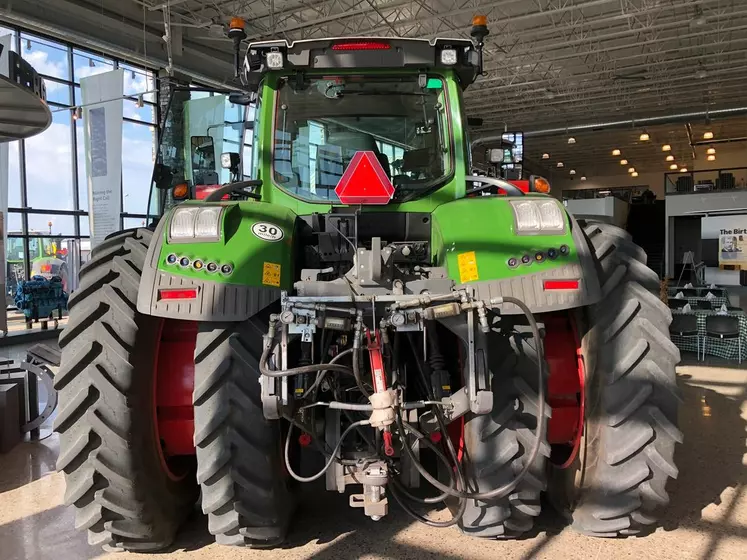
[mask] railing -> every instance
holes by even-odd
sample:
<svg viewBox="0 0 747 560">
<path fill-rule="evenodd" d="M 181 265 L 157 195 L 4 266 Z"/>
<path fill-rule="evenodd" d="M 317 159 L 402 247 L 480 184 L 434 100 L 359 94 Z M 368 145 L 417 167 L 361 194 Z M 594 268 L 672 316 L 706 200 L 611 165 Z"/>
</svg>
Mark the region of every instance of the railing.
<svg viewBox="0 0 747 560">
<path fill-rule="evenodd" d="M 617 198 L 630 203 L 633 199 L 642 195 L 647 190 L 647 186 L 627 186 L 623 187 L 603 187 L 597 188 L 562 190 L 562 198 L 565 200 L 572 200 L 587 199 L 604 198 L 610 196 Z"/>
<path fill-rule="evenodd" d="M 737 167 L 711 170 L 691 171 L 686 173 L 674 172 L 665 174 L 664 178 L 666 195 L 672 195 L 714 192 L 731 192 L 737 190 L 747 190 L 747 167 Z"/>
</svg>

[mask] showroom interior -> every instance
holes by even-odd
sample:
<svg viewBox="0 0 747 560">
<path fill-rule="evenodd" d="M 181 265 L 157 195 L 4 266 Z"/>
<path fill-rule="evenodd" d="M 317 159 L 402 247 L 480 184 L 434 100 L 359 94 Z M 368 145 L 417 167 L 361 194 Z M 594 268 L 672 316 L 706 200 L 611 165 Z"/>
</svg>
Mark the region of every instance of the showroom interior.
<svg viewBox="0 0 747 560">
<path fill-rule="evenodd" d="M 737 0 L 79 0 L 0 1 L 0 260 L 6 310 L 0 324 L 0 560 L 123 558 L 496 558 L 536 559 L 617 558 L 747 559 L 747 2 Z"/>
</svg>

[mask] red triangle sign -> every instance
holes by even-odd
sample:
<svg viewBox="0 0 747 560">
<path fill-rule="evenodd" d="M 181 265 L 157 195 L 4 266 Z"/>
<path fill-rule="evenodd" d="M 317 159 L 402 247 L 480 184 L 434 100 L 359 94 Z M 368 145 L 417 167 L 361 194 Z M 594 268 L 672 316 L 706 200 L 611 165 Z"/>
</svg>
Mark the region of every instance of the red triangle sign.
<svg viewBox="0 0 747 560">
<path fill-rule="evenodd" d="M 357 151 L 336 186 L 335 191 L 341 203 L 347 205 L 366 204 L 364 205 L 387 204 L 391 199 L 395 190 L 383 167 L 373 151 Z"/>
</svg>

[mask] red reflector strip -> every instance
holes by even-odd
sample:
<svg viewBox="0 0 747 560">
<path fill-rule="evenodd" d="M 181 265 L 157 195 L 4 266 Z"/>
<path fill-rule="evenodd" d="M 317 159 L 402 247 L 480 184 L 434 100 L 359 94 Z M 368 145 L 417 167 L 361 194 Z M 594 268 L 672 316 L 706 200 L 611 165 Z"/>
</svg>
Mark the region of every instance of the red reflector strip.
<svg viewBox="0 0 747 560">
<path fill-rule="evenodd" d="M 332 46 L 332 50 L 350 51 L 351 50 L 390 50 L 390 44 L 379 42 L 350 42 L 348 43 L 339 43 Z"/>
<path fill-rule="evenodd" d="M 579 289 L 579 280 L 544 280 L 544 290 L 575 290 Z"/>
<path fill-rule="evenodd" d="M 195 299 L 197 298 L 198 292 L 197 288 L 189 288 L 185 289 L 159 289 L 159 300 L 172 300 Z"/>
</svg>

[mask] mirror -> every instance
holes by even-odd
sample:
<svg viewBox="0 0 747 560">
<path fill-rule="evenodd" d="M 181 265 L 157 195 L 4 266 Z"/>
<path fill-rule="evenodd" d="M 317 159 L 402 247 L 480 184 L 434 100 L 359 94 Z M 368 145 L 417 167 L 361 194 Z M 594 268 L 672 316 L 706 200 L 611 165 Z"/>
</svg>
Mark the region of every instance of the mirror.
<svg viewBox="0 0 747 560">
<path fill-rule="evenodd" d="M 250 104 L 256 101 L 257 94 L 254 92 L 234 92 L 229 94 L 229 102 L 233 104 L 241 105 L 245 106 Z"/>
<path fill-rule="evenodd" d="M 215 180 L 209 183 L 205 181 L 212 180 L 216 173 L 216 162 L 214 141 L 211 136 L 191 136 L 191 162 L 193 183 L 196 185 L 207 184 L 214 184 Z"/>
<path fill-rule="evenodd" d="M 152 179 L 157 189 L 170 189 L 174 174 L 172 169 L 162 163 L 157 162 L 154 167 L 153 175 Z"/>
</svg>

